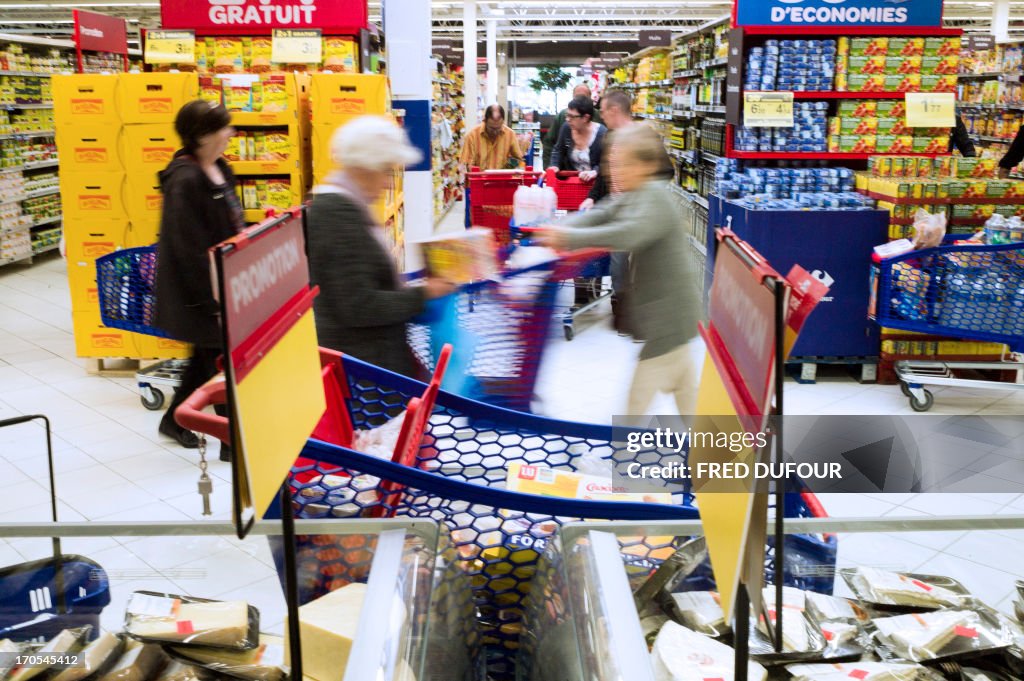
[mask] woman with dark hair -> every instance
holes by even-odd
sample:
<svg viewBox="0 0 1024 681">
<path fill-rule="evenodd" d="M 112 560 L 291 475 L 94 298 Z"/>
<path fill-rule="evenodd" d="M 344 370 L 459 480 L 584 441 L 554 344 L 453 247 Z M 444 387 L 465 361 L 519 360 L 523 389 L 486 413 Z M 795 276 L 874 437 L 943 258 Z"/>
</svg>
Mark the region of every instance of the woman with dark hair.
<svg viewBox="0 0 1024 681">
<path fill-rule="evenodd" d="M 163 196 L 163 205 L 157 255 L 155 324 L 174 338 L 192 343 L 192 355 L 179 387 L 159 426 L 159 432 L 173 439 L 185 448 L 197 448 L 198 436 L 174 422 L 174 411 L 189 396 L 218 372 L 216 359 L 223 352 L 218 307 L 213 295 L 207 252 L 209 248 L 235 235 L 244 225 L 242 208 L 237 196 L 235 177 L 222 157 L 234 132 L 228 111 L 222 106 L 197 99 L 184 106 L 177 114 L 175 127 L 182 144 L 167 167 L 158 175 Z M 226 448 L 222 445 L 221 460 L 228 460 Z"/>
<path fill-rule="evenodd" d="M 551 166 L 561 170 L 574 170 L 579 172 L 579 177 L 586 182 L 597 178 L 601 161 L 603 144 L 606 128 L 602 125 L 593 121 L 595 110 L 594 105 L 589 96 L 577 96 L 567 105 L 566 122 L 562 127 L 551 154 Z"/>
</svg>

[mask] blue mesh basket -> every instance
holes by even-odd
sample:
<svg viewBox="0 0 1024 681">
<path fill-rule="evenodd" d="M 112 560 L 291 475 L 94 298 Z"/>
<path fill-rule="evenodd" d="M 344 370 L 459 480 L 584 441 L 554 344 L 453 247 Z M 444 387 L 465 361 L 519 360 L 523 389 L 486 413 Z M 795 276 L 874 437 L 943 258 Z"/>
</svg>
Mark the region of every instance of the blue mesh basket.
<svg viewBox="0 0 1024 681">
<path fill-rule="evenodd" d="M 1024 243 L 997 245 L 951 245 L 917 251 L 883 260 L 875 266 L 874 276 L 877 282 L 876 319 L 884 327 L 973 340 L 1005 343 L 1014 351 L 1024 351 Z"/>
<path fill-rule="evenodd" d="M 512 658 L 519 643 L 523 599 L 528 593 L 538 558 L 558 524 L 579 519 L 651 520 L 698 518 L 691 494 L 674 493 L 672 505 L 569 500 L 514 493 L 504 489 L 508 464 L 518 462 L 576 470 L 584 452 L 617 462 L 657 463 L 663 456 L 652 449 L 633 453 L 614 441 L 612 427 L 561 421 L 504 409 L 441 391 L 412 466 L 405 466 L 332 444 L 310 439 L 292 473 L 293 504 L 298 518 L 393 517 L 428 518 L 445 523 L 452 533 L 460 564 L 474 586 L 480 643 L 503 651 Z M 423 395 L 427 385 L 345 356 L 345 405 L 353 427 L 360 429 L 374 427 L 400 412 L 410 399 Z M 301 603 L 328 592 L 333 584 L 359 577 L 367 564 L 365 546 L 342 547 L 328 537 L 300 537 Z M 837 548 L 835 537 L 787 536 L 786 583 L 830 593 Z M 627 568 L 632 574 L 646 574 L 674 549 L 675 538 L 622 539 L 622 555 Z M 787 497 L 787 516 L 809 516 L 816 510 L 798 493 Z M 283 558 L 278 544 L 274 553 L 280 570 Z M 775 572 L 771 554 L 766 567 L 770 577 Z M 710 571 L 706 569 L 702 578 L 709 584 Z"/>
<path fill-rule="evenodd" d="M 157 261 L 156 247 L 150 246 L 118 250 L 96 260 L 98 290 L 101 320 L 105 326 L 153 336 L 169 338 L 168 334 L 154 326 L 156 265 Z"/>
</svg>

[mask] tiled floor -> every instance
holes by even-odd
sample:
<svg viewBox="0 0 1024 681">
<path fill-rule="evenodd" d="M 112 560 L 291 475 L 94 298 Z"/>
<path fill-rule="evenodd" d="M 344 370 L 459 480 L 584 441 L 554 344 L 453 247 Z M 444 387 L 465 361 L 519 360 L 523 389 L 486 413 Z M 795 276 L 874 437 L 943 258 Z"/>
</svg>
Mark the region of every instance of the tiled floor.
<svg viewBox="0 0 1024 681">
<path fill-rule="evenodd" d="M 196 492 L 198 456 L 156 433 L 161 414 L 142 408 L 133 379 L 89 376 L 74 351 L 65 264 L 54 255 L 30 267 L 0 267 L 0 417 L 44 413 L 53 421 L 57 493 L 61 520 L 202 520 L 200 498 Z M 280 630 L 283 608 L 274 563 L 262 539 L 205 538 L 183 539 L 67 539 L 64 550 L 84 554 L 102 564 L 115 580 L 114 605 L 106 610 L 104 625 L 119 627 L 124 600 L 135 587 L 212 596 L 245 596 L 261 608 L 265 630 Z M 844 536 L 839 539 L 839 565 L 870 564 L 948 574 L 962 579 L 983 598 L 1009 612 L 1014 578 L 1024 578 L 1024 531 L 946 532 Z M 563 341 L 560 328 L 554 328 L 538 387 L 538 411 L 561 419 L 608 423 L 622 408 L 639 346 L 609 330 L 607 310 L 599 310 L 571 343 Z M 0 522 L 50 520 L 43 430 L 34 424 L 0 429 Z M 1024 514 L 1024 494 L 995 495 L 830 495 L 822 500 L 832 516 L 921 516 L 951 514 Z M 910 413 L 907 401 L 895 387 L 860 384 L 846 377 L 826 377 L 814 385 L 786 384 L 786 405 L 788 413 Z M 1003 392 L 957 391 L 936 389 L 936 413 L 1024 414 L 1024 396 Z M 230 504 L 229 471 L 211 444 L 210 470 L 214 480 L 213 518 L 227 519 Z M 0 565 L 45 557 L 51 549 L 48 540 L 0 541 Z M 665 396 L 652 407 L 651 413 L 673 413 L 673 403 Z M 461 214 L 457 206 L 446 223 L 451 225 Z"/>
</svg>

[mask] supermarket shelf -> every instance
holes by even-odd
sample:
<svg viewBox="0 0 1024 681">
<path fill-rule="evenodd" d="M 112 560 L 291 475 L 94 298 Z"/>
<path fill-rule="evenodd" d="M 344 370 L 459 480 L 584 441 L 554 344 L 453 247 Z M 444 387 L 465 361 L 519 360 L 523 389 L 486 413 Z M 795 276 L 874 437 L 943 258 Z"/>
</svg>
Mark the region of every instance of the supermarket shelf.
<svg viewBox="0 0 1024 681">
<path fill-rule="evenodd" d="M 707 160 L 716 163 L 722 159 L 723 157 L 717 154 L 711 153 L 712 152 L 701 151 L 701 155 L 702 159 Z"/>
<path fill-rule="evenodd" d="M 1012 74 L 1008 72 L 989 72 L 987 73 L 963 73 L 957 74 L 959 80 L 982 80 L 998 78 L 1008 75 L 1019 75 L 1017 74 Z"/>
<path fill-rule="evenodd" d="M 0 135 L 0 140 L 15 139 L 29 139 L 33 138 L 54 136 L 56 131 L 50 130 L 49 131 L 45 131 L 21 133 L 13 133 Z"/>
<path fill-rule="evenodd" d="M 14 170 L 32 170 L 48 168 L 55 168 L 59 166 L 59 160 L 48 160 L 46 161 L 41 161 L 33 163 L 26 163 L 19 169 L 11 169 Z"/>
<path fill-rule="evenodd" d="M 747 26 L 743 28 L 745 35 L 777 35 L 781 33 L 788 35 L 837 36 L 851 35 L 878 36 L 947 36 L 954 37 L 962 35 L 962 29 L 951 29 L 932 27 L 898 27 L 876 26 L 840 26 L 832 27 L 810 26 Z"/>
<path fill-rule="evenodd" d="M 41 78 L 46 77 L 51 77 L 58 74 L 57 73 L 45 72 L 21 71 L 0 70 L 0 76 L 27 77 L 37 77 Z M 69 71 L 64 73 L 70 73 Z"/>
<path fill-rule="evenodd" d="M 1024 110 L 1024 102 L 1012 104 L 990 104 L 978 103 L 958 102 L 957 106 L 962 109 L 1006 110 Z"/>
<path fill-rule="evenodd" d="M 686 161 L 690 163 L 695 163 L 695 150 L 681 150 L 669 149 L 668 153 L 671 157 Z"/>
<path fill-rule="evenodd" d="M 820 152 L 753 152 L 733 150 L 728 155 L 732 158 L 754 160 L 866 160 L 872 156 L 912 156 L 934 158 L 948 156 L 948 154 L 892 154 L 864 153 Z"/>
<path fill-rule="evenodd" d="M 868 191 L 863 193 L 872 198 L 899 205 L 948 205 L 953 204 L 976 205 L 1019 205 L 1024 204 L 1024 197 L 1002 197 L 998 198 L 988 197 L 957 197 L 935 198 L 923 198 L 893 197 L 875 192 Z"/>
<path fill-rule="evenodd" d="M 32 250 L 33 255 L 37 255 L 58 249 L 60 244 L 57 242 L 46 245 L 42 247 L 37 247 L 33 245 Z"/>
<path fill-rule="evenodd" d="M 675 193 L 686 199 L 694 202 L 706 209 L 710 208 L 707 199 L 697 194 L 684 189 L 676 185 L 670 185 L 671 190 Z"/>
<path fill-rule="evenodd" d="M 720 18 L 711 20 L 688 32 L 679 36 L 674 41 L 678 43 L 694 36 L 700 35 L 710 29 L 720 25 L 728 25 L 731 20 L 731 15 L 724 15 Z"/>
<path fill-rule="evenodd" d="M 636 83 L 625 83 L 622 87 L 629 89 L 641 89 L 646 88 L 668 86 L 673 85 L 673 79 L 662 79 L 664 80 L 651 81 Z"/>
<path fill-rule="evenodd" d="M 0 198 L 0 204 L 4 204 L 18 202 L 31 199 L 60 193 L 60 188 L 56 186 L 51 188 L 42 189 L 13 196 L 9 198 Z"/>
<path fill-rule="evenodd" d="M 0 107 L 9 111 L 45 109 L 53 109 L 53 102 L 43 102 L 45 103 L 25 104 L 6 104 L 0 105 Z"/>
<path fill-rule="evenodd" d="M 700 113 L 722 114 L 723 116 L 726 112 L 726 108 L 724 105 L 718 106 L 710 105 L 712 106 L 699 105 L 694 107 L 694 111 Z"/>
<path fill-rule="evenodd" d="M 691 69 L 689 70 L 682 71 L 673 73 L 673 79 L 682 79 L 702 76 L 703 74 L 702 70 L 696 69 Z"/>
<path fill-rule="evenodd" d="M 826 99 L 905 99 L 906 92 L 859 92 L 837 91 L 793 91 L 792 93 L 795 100 Z M 748 90 L 743 93 L 749 93 L 772 94 L 783 91 L 752 91 Z"/>
<path fill-rule="evenodd" d="M 56 217 L 46 218 L 35 223 L 30 226 L 30 229 L 35 229 L 39 227 L 52 224 L 58 222 L 62 221 L 62 216 L 54 216 Z"/>
<path fill-rule="evenodd" d="M 655 120 L 672 120 L 672 114 L 654 114 L 638 113 L 633 116 L 639 118 Z"/>
<path fill-rule="evenodd" d="M 678 109 L 673 111 L 672 117 L 677 118 L 692 118 L 696 117 L 696 112 L 686 109 Z"/>
<path fill-rule="evenodd" d="M 697 240 L 694 236 L 690 235 L 688 236 L 691 245 L 700 255 L 705 256 L 707 255 L 707 249 L 706 245 Z"/>
<path fill-rule="evenodd" d="M 244 161 L 232 162 L 232 169 L 235 175 L 243 176 L 262 175 L 289 175 L 296 171 L 296 163 L 291 160 L 285 160 L 283 161 Z"/>
<path fill-rule="evenodd" d="M 271 126 L 287 126 L 296 121 L 296 115 L 294 111 L 285 111 L 283 112 L 231 112 L 232 125 L 246 127 Z"/>
<path fill-rule="evenodd" d="M 984 136 L 972 135 L 971 137 L 976 140 L 983 142 L 999 143 L 1004 144 L 1010 144 L 1014 140 L 1004 138 L 989 136 Z"/>
</svg>

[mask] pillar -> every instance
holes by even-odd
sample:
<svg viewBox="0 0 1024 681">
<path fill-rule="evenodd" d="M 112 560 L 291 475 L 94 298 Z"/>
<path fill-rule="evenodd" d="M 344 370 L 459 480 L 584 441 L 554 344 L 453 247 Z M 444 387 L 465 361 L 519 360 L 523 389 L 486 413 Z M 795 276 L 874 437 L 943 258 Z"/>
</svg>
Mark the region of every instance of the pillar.
<svg viewBox="0 0 1024 681">
<path fill-rule="evenodd" d="M 992 13 L 992 32 L 997 43 L 1007 42 L 1009 38 L 1010 0 L 993 0 Z"/>
<path fill-rule="evenodd" d="M 486 45 L 487 73 L 486 104 L 490 104 L 498 101 L 498 84 L 499 80 L 497 60 L 497 21 L 493 19 L 488 19 L 486 23 Z"/>
<path fill-rule="evenodd" d="M 465 118 L 466 130 L 472 129 L 479 123 L 478 108 L 479 93 L 477 71 L 477 0 L 464 0 L 463 21 L 464 94 Z"/>
</svg>

